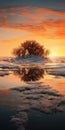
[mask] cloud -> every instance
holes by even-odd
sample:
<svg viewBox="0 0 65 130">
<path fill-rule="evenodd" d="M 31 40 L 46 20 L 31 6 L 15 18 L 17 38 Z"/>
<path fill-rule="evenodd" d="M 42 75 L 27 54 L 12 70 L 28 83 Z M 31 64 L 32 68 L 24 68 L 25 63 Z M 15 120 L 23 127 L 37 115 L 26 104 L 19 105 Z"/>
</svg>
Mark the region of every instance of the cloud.
<svg viewBox="0 0 65 130">
<path fill-rule="evenodd" d="M 31 33 L 35 35 L 38 35 L 43 36 L 47 38 L 64 38 L 65 36 L 65 31 L 64 29 L 65 25 L 65 21 L 64 17 L 65 15 L 65 11 L 63 10 L 57 10 L 46 8 L 34 7 L 24 6 L 20 6 L 16 7 L 16 6 L 14 7 L 0 8 L 0 27 L 8 29 L 10 29 L 23 30 Z"/>
<path fill-rule="evenodd" d="M 64 6 L 65 6 L 65 2 L 60 2 L 59 5 Z"/>
<path fill-rule="evenodd" d="M 0 27 L 7 27 L 9 25 L 9 21 L 7 20 L 2 20 L 4 19 L 0 20 Z"/>
<path fill-rule="evenodd" d="M 65 10 L 58 10 L 47 8 L 36 8 L 37 13 L 41 13 L 45 15 L 46 14 L 51 14 L 63 16 L 65 15 Z"/>
</svg>

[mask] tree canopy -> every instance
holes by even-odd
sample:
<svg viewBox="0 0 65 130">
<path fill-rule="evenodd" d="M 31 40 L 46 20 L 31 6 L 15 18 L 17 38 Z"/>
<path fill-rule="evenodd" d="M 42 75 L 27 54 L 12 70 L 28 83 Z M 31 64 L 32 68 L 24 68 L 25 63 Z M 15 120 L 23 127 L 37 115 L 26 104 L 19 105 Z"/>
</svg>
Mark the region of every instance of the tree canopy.
<svg viewBox="0 0 65 130">
<path fill-rule="evenodd" d="M 46 58 L 47 58 L 47 57 L 49 54 L 49 49 L 48 51 L 45 47 L 44 49 L 44 46 L 40 45 L 41 44 L 37 42 L 32 40 L 33 41 L 28 41 L 30 40 L 26 41 L 22 43 L 21 44 L 17 49 L 16 47 L 13 51 L 13 54 L 18 57 L 22 56 L 31 55 L 35 55 L 40 56 Z"/>
</svg>

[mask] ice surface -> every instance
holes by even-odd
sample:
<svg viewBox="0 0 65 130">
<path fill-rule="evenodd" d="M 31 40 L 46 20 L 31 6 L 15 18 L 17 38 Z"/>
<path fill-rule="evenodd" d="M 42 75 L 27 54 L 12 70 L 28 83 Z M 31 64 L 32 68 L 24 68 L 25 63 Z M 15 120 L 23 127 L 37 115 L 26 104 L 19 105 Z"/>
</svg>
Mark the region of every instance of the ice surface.
<svg viewBox="0 0 65 130">
<path fill-rule="evenodd" d="M 1 57 L 0 64 L 0 71 L 1 69 L 0 75 L 6 74 L 5 73 L 4 71 L 3 73 L 4 69 L 10 69 L 8 70 L 13 69 L 15 69 L 13 70 L 25 67 L 26 68 L 27 67 L 31 67 L 31 68 L 35 66 L 41 68 L 45 68 L 48 74 L 60 76 L 65 76 L 65 63 L 64 62 L 61 62 L 62 61 L 63 61 L 63 57 L 62 59 L 60 58 L 62 60 L 60 62 L 61 63 L 58 63 L 59 59 L 57 59 L 57 61 L 58 62 L 53 62 L 53 60 L 55 61 L 56 61 L 56 59 L 52 59 L 52 60 L 49 59 L 44 59 L 38 56 L 28 56 L 28 57 L 10 58 L 9 59 L 7 58 L 6 57 L 4 61 Z M 7 73 L 9 72 L 5 72 Z M 65 58 L 64 59 L 65 61 Z"/>
<path fill-rule="evenodd" d="M 15 107 L 16 113 L 11 118 L 11 122 L 15 123 L 19 130 L 25 130 L 25 127 L 27 123 L 29 118 L 28 115 L 30 111 L 31 110 L 35 111 L 34 110 L 47 114 L 55 114 L 57 112 L 61 112 L 65 111 L 65 95 L 62 94 L 52 87 L 50 82 L 50 85 L 47 84 L 46 86 L 44 83 L 44 79 L 43 82 L 31 81 L 26 82 L 26 84 L 19 84 L 19 80 L 18 82 L 17 80 L 18 84 L 16 82 L 16 85 L 20 85 L 15 87 L 15 84 L 13 88 L 11 86 L 11 82 L 12 78 L 10 78 L 10 87 L 9 89 L 12 95 L 11 94 L 11 98 L 8 99 L 8 97 L 5 99 L 3 95 L 3 101 L 7 100 L 8 102 L 8 104 L 13 102 L 13 106 L 14 105 L 16 101 L 17 106 Z M 51 59 L 46 59 L 46 60 L 41 58 L 37 56 L 33 57 L 32 55 L 31 57 L 9 58 L 10 59 L 6 58 L 0 60 L 0 76 L 2 76 L 9 75 L 11 70 L 12 71 L 17 70 L 18 72 L 18 73 L 15 74 L 20 74 L 19 76 L 23 74 L 23 77 L 25 73 L 27 76 L 27 73 L 30 74 L 29 68 L 33 69 L 34 66 L 39 67 L 39 71 L 42 67 L 42 70 L 45 69 L 46 74 L 50 75 L 59 76 L 65 76 L 65 58 L 55 59 L 49 60 Z M 26 71 L 23 72 L 23 71 L 24 67 Z M 35 73 L 37 78 L 38 73 Z M 18 78 L 15 78 L 15 83 L 17 79 Z M 19 72 L 20 71 L 18 70 L 22 70 L 22 72 Z M 18 97 L 18 103 L 16 99 L 17 99 Z M 30 78 L 32 77 L 29 74 Z M 34 72 L 38 72 L 38 70 Z M 7 84 L 8 86 L 8 81 Z M 1 102 L 1 98 L 0 100 Z M 19 103 L 20 101 L 20 105 Z M 32 76 L 33 78 L 33 75 Z"/>
</svg>

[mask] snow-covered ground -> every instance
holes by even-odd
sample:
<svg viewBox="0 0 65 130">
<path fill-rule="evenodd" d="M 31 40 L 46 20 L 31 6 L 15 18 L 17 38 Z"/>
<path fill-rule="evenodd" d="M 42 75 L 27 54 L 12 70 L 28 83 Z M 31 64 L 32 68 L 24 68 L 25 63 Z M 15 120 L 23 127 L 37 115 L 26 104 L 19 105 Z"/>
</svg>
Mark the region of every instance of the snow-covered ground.
<svg viewBox="0 0 65 130">
<path fill-rule="evenodd" d="M 0 75 L 7 75 L 9 73 L 8 70 L 14 70 L 25 67 L 26 68 L 27 67 L 31 67 L 31 68 L 35 66 L 41 68 L 46 69 L 47 73 L 53 75 L 61 76 L 65 76 L 65 63 L 63 62 L 61 62 L 61 61 L 65 60 L 65 57 L 64 59 L 62 58 L 60 62 L 59 64 L 58 61 L 59 63 L 59 58 L 58 58 L 56 63 L 56 59 L 44 59 L 38 56 L 26 56 L 28 57 L 11 58 L 7 59 L 9 58 L 0 58 Z M 3 71 L 6 69 L 7 69 L 7 72 Z"/>
</svg>

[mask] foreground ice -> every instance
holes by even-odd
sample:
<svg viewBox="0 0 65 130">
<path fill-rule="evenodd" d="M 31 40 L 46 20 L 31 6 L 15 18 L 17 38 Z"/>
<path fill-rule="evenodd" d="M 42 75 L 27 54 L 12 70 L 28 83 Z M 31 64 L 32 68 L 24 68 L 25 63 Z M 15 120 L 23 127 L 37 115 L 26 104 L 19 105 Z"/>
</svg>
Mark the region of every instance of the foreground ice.
<svg viewBox="0 0 65 130">
<path fill-rule="evenodd" d="M 0 72 L 0 76 L 10 75 L 9 74 L 11 73 L 9 71 L 5 71 L 1 70 Z"/>
<path fill-rule="evenodd" d="M 13 63 L 6 61 L 0 61 L 0 69 L 14 69 L 18 68 L 19 65 L 17 65 L 14 63 Z"/>
</svg>

